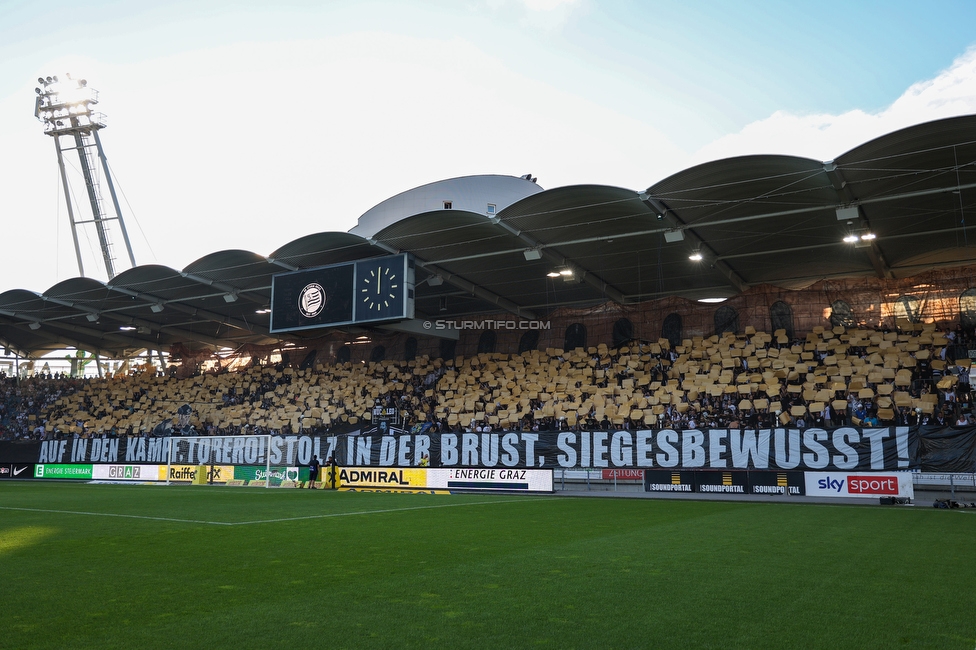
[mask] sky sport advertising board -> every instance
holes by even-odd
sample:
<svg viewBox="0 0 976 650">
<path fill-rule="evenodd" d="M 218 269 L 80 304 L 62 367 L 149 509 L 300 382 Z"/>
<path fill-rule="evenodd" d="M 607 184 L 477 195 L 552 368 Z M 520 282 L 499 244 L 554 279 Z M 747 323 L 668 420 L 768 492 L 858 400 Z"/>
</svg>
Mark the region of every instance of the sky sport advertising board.
<svg viewBox="0 0 976 650">
<path fill-rule="evenodd" d="M 843 497 L 866 498 L 893 497 L 914 499 L 914 491 L 913 478 L 911 472 L 863 473 L 824 472 L 805 472 L 806 495 L 820 497 Z"/>
</svg>

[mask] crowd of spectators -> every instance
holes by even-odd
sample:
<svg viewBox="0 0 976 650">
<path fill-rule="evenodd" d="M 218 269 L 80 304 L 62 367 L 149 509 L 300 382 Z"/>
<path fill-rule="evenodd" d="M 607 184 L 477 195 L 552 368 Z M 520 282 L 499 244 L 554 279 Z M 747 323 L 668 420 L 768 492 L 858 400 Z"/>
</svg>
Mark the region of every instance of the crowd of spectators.
<svg viewBox="0 0 976 650">
<path fill-rule="evenodd" d="M 916 326 L 905 332 L 819 327 L 804 338 L 790 339 L 781 331 L 770 334 L 747 328 L 745 333 L 697 337 L 672 346 L 668 341 L 632 341 L 613 349 L 603 344 L 585 349 L 533 351 L 517 355 L 493 353 L 449 360 L 419 358 L 414 360 L 340 364 L 302 368 L 253 366 L 242 372 L 197 375 L 186 379 L 148 369 L 117 377 L 77 379 L 61 375 L 40 375 L 19 379 L 0 375 L 0 436 L 4 439 L 39 439 L 70 436 L 164 435 L 192 431 L 196 434 L 342 432 L 374 427 L 373 410 L 395 413 L 395 428 L 414 432 L 666 428 L 755 428 L 857 425 L 973 424 L 967 341 L 976 344 L 973 331 L 938 331 L 932 326 Z"/>
</svg>

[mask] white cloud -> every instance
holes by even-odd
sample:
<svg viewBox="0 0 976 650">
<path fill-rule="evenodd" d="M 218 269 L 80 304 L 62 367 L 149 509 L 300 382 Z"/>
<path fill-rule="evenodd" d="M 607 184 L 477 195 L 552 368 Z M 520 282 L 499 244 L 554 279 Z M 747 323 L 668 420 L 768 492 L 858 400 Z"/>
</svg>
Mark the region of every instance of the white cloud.
<svg viewBox="0 0 976 650">
<path fill-rule="evenodd" d="M 313 232 L 350 229 L 363 212 L 394 194 L 436 180 L 472 174 L 536 174 L 542 187 L 596 182 L 641 190 L 686 156 L 658 130 L 603 105 L 539 82 L 462 40 L 419 39 L 382 33 L 359 33 L 316 41 L 228 46 L 127 65 L 72 66 L 100 92 L 109 125 L 101 139 L 124 198 L 123 209 L 138 262 L 181 267 L 210 252 L 237 247 L 266 255 L 290 240 Z M 0 104 L 0 131 L 8 117 L 17 150 L 0 159 L 0 174 L 10 180 L 2 209 L 9 239 L 20 244 L 8 247 L 0 291 L 14 286 L 42 290 L 77 273 L 65 212 L 57 191 L 57 165 L 51 142 L 30 115 L 33 91 L 30 86 Z M 69 69 L 53 64 L 44 68 L 48 75 Z M 151 255 L 134 217 L 145 232 L 155 255 Z M 82 215 L 88 203 L 82 194 Z"/>
<path fill-rule="evenodd" d="M 738 132 L 719 138 L 696 152 L 693 158 L 696 163 L 749 154 L 782 154 L 802 156 L 824 161 L 836 158 L 847 151 L 876 137 L 916 124 L 948 117 L 976 113 L 976 47 L 955 60 L 951 66 L 933 79 L 914 84 L 885 110 L 875 113 L 854 110 L 838 115 L 825 114 L 801 115 L 778 111 L 767 118 L 751 123 Z"/>
<path fill-rule="evenodd" d="M 531 11 L 551 11 L 564 8 L 572 8 L 580 4 L 580 0 L 519 0 L 521 4 Z"/>
<path fill-rule="evenodd" d="M 521 24 L 527 26 L 548 31 L 558 30 L 565 24 L 572 14 L 583 6 L 582 0 L 486 0 L 487 7 L 496 11 L 514 8 L 517 12 Z"/>
</svg>

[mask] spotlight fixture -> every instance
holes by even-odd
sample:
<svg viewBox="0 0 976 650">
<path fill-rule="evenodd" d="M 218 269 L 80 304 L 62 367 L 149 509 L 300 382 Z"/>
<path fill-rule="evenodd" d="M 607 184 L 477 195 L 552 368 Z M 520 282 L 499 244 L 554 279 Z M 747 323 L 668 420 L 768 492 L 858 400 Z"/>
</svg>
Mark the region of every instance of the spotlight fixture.
<svg viewBox="0 0 976 650">
<path fill-rule="evenodd" d="M 698 302 L 703 303 L 713 304 L 725 302 L 728 298 L 703 298 L 698 300 Z"/>
<path fill-rule="evenodd" d="M 234 292 L 231 292 L 224 294 L 223 299 L 228 303 L 235 303 L 238 299 L 238 294 Z"/>
<path fill-rule="evenodd" d="M 523 255 L 526 261 L 533 261 L 541 259 L 542 255 L 540 250 L 536 248 L 531 248 L 523 251 Z"/>
<path fill-rule="evenodd" d="M 845 236 L 843 240 L 844 242 L 849 243 L 854 243 L 858 241 L 858 236 L 854 234 L 850 234 L 846 236 Z"/>
<path fill-rule="evenodd" d="M 163 311 L 165 306 L 161 303 L 155 303 L 150 306 L 151 311 L 154 313 L 159 313 Z"/>
<path fill-rule="evenodd" d="M 664 231 L 665 242 L 672 243 L 679 242 L 684 240 L 684 234 L 682 230 L 676 229 Z"/>
<path fill-rule="evenodd" d="M 689 260 L 694 261 L 700 261 L 704 258 L 703 257 L 700 252 L 696 251 L 689 256 Z"/>
<path fill-rule="evenodd" d="M 573 276 L 574 274 L 573 270 L 568 268 L 563 268 L 565 269 L 562 269 L 558 272 L 560 276 L 569 277 Z"/>
<path fill-rule="evenodd" d="M 444 283 L 444 279 L 439 275 L 431 275 L 428 280 L 428 285 L 433 287 L 440 286 Z"/>
<path fill-rule="evenodd" d="M 36 330 L 40 329 L 41 325 L 39 322 L 34 321 L 34 322 L 29 323 L 29 328 L 32 330 Z"/>
<path fill-rule="evenodd" d="M 547 272 L 547 277 L 552 278 L 556 278 L 560 277 L 560 272 L 556 271 L 552 271 L 548 273 Z"/>
<path fill-rule="evenodd" d="M 271 309 L 269 308 L 263 308 L 255 311 L 255 314 L 264 315 L 262 314 L 267 314 L 271 313 Z"/>
<path fill-rule="evenodd" d="M 138 327 L 128 325 L 124 325 L 119 327 L 119 330 L 128 332 L 129 331 L 136 331 Z"/>
<path fill-rule="evenodd" d="M 95 313 L 89 313 L 86 315 L 86 319 L 90 322 L 97 322 L 99 319 L 99 314 Z"/>
<path fill-rule="evenodd" d="M 441 297 L 439 301 L 439 311 L 442 312 L 446 312 L 447 310 L 447 298 L 445 297 Z"/>
</svg>

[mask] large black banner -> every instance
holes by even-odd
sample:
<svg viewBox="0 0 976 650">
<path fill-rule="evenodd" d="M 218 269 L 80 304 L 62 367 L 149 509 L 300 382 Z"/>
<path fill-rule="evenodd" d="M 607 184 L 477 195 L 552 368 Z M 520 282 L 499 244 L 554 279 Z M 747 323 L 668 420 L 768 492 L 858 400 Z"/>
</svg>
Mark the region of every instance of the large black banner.
<svg viewBox="0 0 976 650">
<path fill-rule="evenodd" d="M 867 428 L 842 427 L 831 429 L 739 429 L 554 432 L 518 432 L 311 436 L 273 436 L 268 450 L 266 437 L 217 437 L 203 440 L 175 438 L 174 464 L 252 464 L 270 456 L 272 465 L 306 465 L 314 453 L 322 461 L 332 456 L 343 466 L 417 466 L 426 455 L 434 467 L 635 468 L 677 470 L 710 469 L 884 471 L 909 469 L 961 472 L 976 472 L 976 427 L 889 427 Z M 0 462 L 73 463 L 167 463 L 170 438 L 135 438 L 56 440 L 37 442 L 0 442 Z"/>
</svg>

